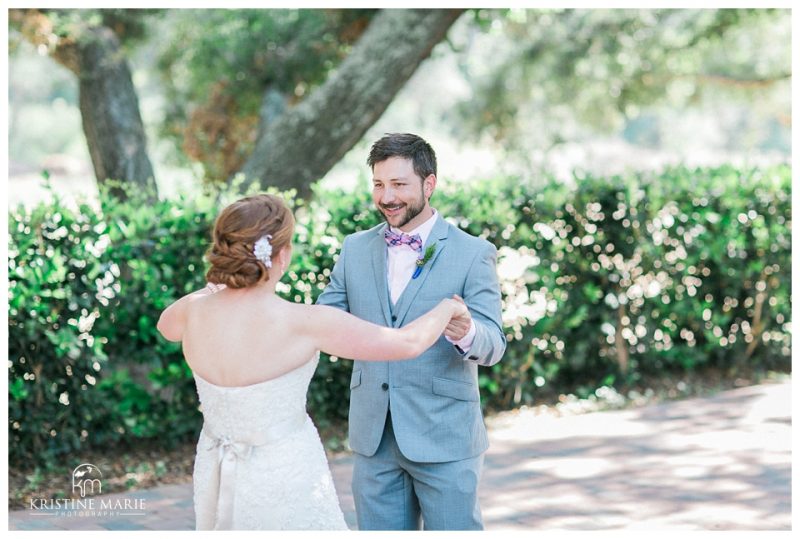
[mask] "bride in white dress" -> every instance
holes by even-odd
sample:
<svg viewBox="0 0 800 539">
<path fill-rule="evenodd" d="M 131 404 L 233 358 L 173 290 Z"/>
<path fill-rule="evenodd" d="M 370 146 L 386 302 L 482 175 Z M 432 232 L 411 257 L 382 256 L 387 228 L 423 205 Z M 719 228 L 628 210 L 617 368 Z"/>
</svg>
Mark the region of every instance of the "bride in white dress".
<svg viewBox="0 0 800 539">
<path fill-rule="evenodd" d="M 182 342 L 184 356 L 194 375 L 204 420 L 198 443 L 193 477 L 196 529 L 347 529 L 338 501 L 325 453 L 316 429 L 306 412 L 306 392 L 318 361 L 319 350 L 344 358 L 383 361 L 416 357 L 438 340 L 451 318 L 467 310 L 460 298 L 445 300 L 428 313 L 400 330 L 377 326 L 335 308 L 291 303 L 275 295 L 275 288 L 291 259 L 294 218 L 281 199 L 271 195 L 259 195 L 239 200 L 223 210 L 215 222 L 212 245 L 207 254 L 211 267 L 206 276 L 210 286 L 177 300 L 162 313 L 157 329 L 169 340 Z"/>
</svg>

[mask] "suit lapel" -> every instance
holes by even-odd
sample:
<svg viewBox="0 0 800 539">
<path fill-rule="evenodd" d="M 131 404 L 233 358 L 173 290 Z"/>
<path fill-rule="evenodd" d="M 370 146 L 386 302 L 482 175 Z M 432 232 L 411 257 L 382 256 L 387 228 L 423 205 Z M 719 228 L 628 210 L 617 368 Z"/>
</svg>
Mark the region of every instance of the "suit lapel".
<svg viewBox="0 0 800 539">
<path fill-rule="evenodd" d="M 392 327 L 391 316 L 389 305 L 389 297 L 387 277 L 387 245 L 383 238 L 384 231 L 386 225 L 378 228 L 377 235 L 372 239 L 373 243 L 370 250 L 372 258 L 372 266 L 376 289 L 378 298 L 385 320 L 387 326 Z"/>
<path fill-rule="evenodd" d="M 446 240 L 448 235 L 449 227 L 448 223 L 438 214 L 437 220 L 433 228 L 423 249 L 423 254 L 428 247 L 436 243 L 436 249 L 433 255 L 423 267 L 419 276 L 415 279 L 411 279 L 398 300 L 396 308 L 396 313 L 398 318 L 399 324 L 403 323 L 406 316 L 418 293 L 425 283 L 438 257 L 446 247 Z"/>
</svg>

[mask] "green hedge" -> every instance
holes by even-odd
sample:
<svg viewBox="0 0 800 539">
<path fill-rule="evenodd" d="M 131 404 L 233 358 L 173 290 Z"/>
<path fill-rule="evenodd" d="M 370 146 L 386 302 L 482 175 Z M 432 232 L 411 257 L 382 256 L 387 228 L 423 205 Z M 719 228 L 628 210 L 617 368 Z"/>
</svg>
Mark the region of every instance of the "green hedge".
<svg viewBox="0 0 800 539">
<path fill-rule="evenodd" d="M 603 385 L 623 386 L 660 373 L 686 373 L 714 367 L 734 375 L 743 370 L 790 369 L 790 168 L 740 169 L 727 166 L 713 169 L 674 168 L 657 173 L 608 178 L 578 176 L 573 187 L 553 181 L 538 189 L 513 178 L 439 188 L 432 204 L 461 229 L 488 239 L 498 247 L 504 318 L 509 345 L 503 361 L 479 375 L 484 405 L 497 410 L 568 392 L 586 396 Z M 152 203 L 135 194 L 125 204 L 101 195 L 102 210 L 84 203 L 75 208 L 58 201 L 11 212 L 9 223 L 9 448 L 12 465 L 27 467 L 45 464 L 87 446 L 104 447 L 151 438 L 168 445 L 194 437 L 201 423 L 193 381 L 177 345 L 162 340 L 154 327 L 161 310 L 178 297 L 205 284 L 203 259 L 212 221 L 221 207 L 241 196 L 232 189 Z M 367 186 L 354 193 L 320 190 L 310 203 L 297 202 L 296 256 L 278 292 L 290 300 L 312 303 L 325 285 L 344 236 L 379 223 Z M 346 419 L 350 362 L 322 359 L 309 392 L 309 408 L 319 426 Z"/>
</svg>

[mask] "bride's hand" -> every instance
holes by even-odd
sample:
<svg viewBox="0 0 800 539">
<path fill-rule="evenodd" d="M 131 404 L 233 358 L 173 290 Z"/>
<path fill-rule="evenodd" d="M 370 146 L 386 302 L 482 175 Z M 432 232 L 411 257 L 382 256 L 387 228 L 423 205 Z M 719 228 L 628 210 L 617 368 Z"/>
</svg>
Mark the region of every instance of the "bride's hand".
<svg viewBox="0 0 800 539">
<path fill-rule="evenodd" d="M 459 296 L 454 294 L 452 299 L 447 300 L 452 302 L 453 312 L 450 318 L 458 318 L 464 316 L 468 314 L 468 309 L 462 298 Z"/>
</svg>

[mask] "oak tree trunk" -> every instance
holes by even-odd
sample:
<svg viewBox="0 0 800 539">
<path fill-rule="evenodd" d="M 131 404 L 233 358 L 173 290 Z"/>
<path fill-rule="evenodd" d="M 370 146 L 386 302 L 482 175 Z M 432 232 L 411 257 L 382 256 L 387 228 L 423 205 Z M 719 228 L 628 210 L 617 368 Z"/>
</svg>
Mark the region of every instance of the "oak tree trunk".
<svg viewBox="0 0 800 539">
<path fill-rule="evenodd" d="M 155 195 L 157 191 L 152 165 L 147 154 L 145 133 L 130 70 L 117 38 L 109 28 L 99 27 L 90 29 L 77 45 L 79 88 L 79 102 L 83 127 L 97 180 L 101 184 L 110 179 L 149 190 Z M 112 187 L 112 193 L 124 199 L 124 192 L 120 189 Z"/>
</svg>

